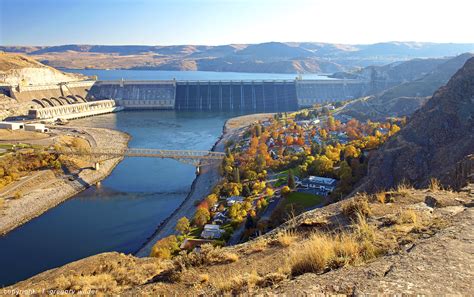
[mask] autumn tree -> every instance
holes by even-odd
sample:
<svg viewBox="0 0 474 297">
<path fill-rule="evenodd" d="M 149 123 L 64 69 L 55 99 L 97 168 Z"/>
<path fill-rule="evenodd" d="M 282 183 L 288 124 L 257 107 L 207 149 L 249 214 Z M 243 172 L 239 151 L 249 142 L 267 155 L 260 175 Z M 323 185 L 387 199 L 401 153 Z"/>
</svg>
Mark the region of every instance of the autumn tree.
<svg viewBox="0 0 474 297">
<path fill-rule="evenodd" d="M 309 168 L 313 175 L 321 175 L 323 176 L 331 174 L 333 170 L 333 163 L 330 159 L 325 156 L 317 156 Z"/>
<path fill-rule="evenodd" d="M 194 216 L 193 220 L 194 224 L 201 227 L 205 225 L 210 219 L 210 214 L 209 210 L 203 207 L 198 207 Z"/>
<path fill-rule="evenodd" d="M 155 257 L 161 259 L 171 259 L 172 255 L 178 251 L 179 251 L 179 246 L 178 241 L 175 235 L 171 235 L 161 239 L 154 245 L 150 254 L 151 257 Z"/>
<path fill-rule="evenodd" d="M 190 229 L 190 224 L 189 220 L 185 217 L 183 217 L 178 220 L 175 228 L 179 233 L 183 235 L 188 233 Z"/>
</svg>

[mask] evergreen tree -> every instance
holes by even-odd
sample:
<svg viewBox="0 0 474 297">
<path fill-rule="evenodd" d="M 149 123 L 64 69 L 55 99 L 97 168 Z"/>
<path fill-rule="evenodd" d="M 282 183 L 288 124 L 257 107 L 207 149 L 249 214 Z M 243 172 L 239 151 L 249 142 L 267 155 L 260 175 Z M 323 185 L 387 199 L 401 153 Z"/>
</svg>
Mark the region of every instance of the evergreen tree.
<svg viewBox="0 0 474 297">
<path fill-rule="evenodd" d="M 288 173 L 288 179 L 287 184 L 290 189 L 294 189 L 296 185 L 295 182 L 295 180 L 293 174 L 291 170 L 289 170 Z"/>
<path fill-rule="evenodd" d="M 244 197 L 249 197 L 251 195 L 251 191 L 248 185 L 249 184 L 245 184 L 243 187 L 242 194 Z"/>
<path fill-rule="evenodd" d="M 240 172 L 238 167 L 236 167 L 235 169 L 234 167 L 233 178 L 234 182 L 239 183 L 240 183 Z"/>
</svg>

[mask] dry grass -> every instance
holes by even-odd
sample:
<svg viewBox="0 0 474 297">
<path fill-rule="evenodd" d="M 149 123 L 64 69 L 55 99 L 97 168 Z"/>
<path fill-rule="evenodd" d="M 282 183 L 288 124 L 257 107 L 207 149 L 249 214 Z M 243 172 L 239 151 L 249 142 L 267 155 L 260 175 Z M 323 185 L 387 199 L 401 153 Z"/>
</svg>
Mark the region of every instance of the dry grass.
<svg viewBox="0 0 474 297">
<path fill-rule="evenodd" d="M 269 273 L 263 276 L 259 275 L 255 270 L 250 273 L 244 273 L 244 274 L 232 277 L 226 276 L 222 276 L 217 279 L 213 281 L 212 286 L 217 289 L 221 293 L 225 293 L 240 294 L 246 292 L 251 292 L 253 288 L 260 287 L 266 287 L 274 285 L 286 279 L 288 274 L 280 271 L 276 272 Z"/>
<path fill-rule="evenodd" d="M 442 190 L 442 188 L 441 184 L 438 179 L 434 178 L 431 178 L 430 180 L 429 187 L 430 191 L 435 192 Z"/>
<path fill-rule="evenodd" d="M 252 243 L 249 247 L 245 249 L 245 254 L 251 254 L 261 252 L 267 249 L 267 241 L 260 239 Z"/>
<path fill-rule="evenodd" d="M 95 275 L 88 275 L 84 276 L 78 275 L 61 276 L 54 280 L 54 287 L 61 288 L 65 290 L 86 291 L 91 290 L 114 292 L 117 287 L 117 282 L 110 274 L 102 273 Z"/>
<path fill-rule="evenodd" d="M 283 247 L 287 247 L 291 245 L 296 241 L 298 237 L 295 232 L 286 230 L 286 231 L 279 233 L 274 241 L 272 241 L 272 244 L 277 245 Z"/>
<path fill-rule="evenodd" d="M 238 254 L 228 251 L 220 247 L 215 247 L 210 244 L 203 244 L 199 252 L 190 252 L 192 253 L 181 252 L 180 255 L 174 258 L 175 265 L 182 267 L 195 267 L 205 265 L 226 264 L 236 262 L 239 260 Z"/>
<path fill-rule="evenodd" d="M 205 283 L 209 282 L 210 277 L 209 276 L 208 274 L 200 274 L 199 277 L 199 282 L 201 283 Z"/>
<path fill-rule="evenodd" d="M 0 198 L 0 210 L 4 208 L 3 207 L 5 206 L 5 199 L 4 198 Z"/>
<path fill-rule="evenodd" d="M 394 202 L 393 197 L 390 196 L 389 193 L 385 192 L 379 192 L 375 194 L 374 195 L 375 201 L 376 201 L 382 204 L 389 203 L 390 203 Z"/>
<path fill-rule="evenodd" d="M 347 217 L 352 219 L 356 219 L 357 218 L 357 214 L 361 214 L 365 216 L 370 216 L 371 214 L 371 210 L 370 208 L 368 196 L 365 194 L 359 194 L 359 195 L 355 197 L 352 199 L 345 201 L 342 205 L 342 213 Z"/>
<path fill-rule="evenodd" d="M 414 190 L 412 186 L 408 182 L 404 181 L 400 183 L 396 186 L 395 192 L 403 196 L 405 196 L 409 194 L 410 192 Z"/>
</svg>

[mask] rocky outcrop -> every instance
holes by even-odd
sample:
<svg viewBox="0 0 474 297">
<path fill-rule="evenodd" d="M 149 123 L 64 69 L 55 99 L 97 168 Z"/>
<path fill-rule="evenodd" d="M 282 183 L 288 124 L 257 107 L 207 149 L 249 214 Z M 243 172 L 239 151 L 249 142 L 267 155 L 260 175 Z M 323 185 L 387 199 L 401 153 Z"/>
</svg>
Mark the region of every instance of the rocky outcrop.
<svg viewBox="0 0 474 297">
<path fill-rule="evenodd" d="M 467 156 L 474 153 L 474 58 L 471 58 L 451 79 L 445 87 L 440 88 L 424 106 L 415 113 L 406 126 L 397 134 L 386 142 L 374 155 L 369 162 L 368 175 L 363 184 L 356 190 L 369 192 L 393 187 L 404 181 L 419 187 L 426 186 L 431 178 L 437 178 L 446 186 L 456 187 L 463 183 L 456 180 L 457 165 Z"/>
<path fill-rule="evenodd" d="M 39 85 L 54 84 L 64 82 L 76 81 L 84 78 L 82 75 L 65 73 L 40 63 L 28 57 L 17 54 L 12 54 L 0 53 L 0 84 L 17 86 L 15 85 Z"/>
</svg>

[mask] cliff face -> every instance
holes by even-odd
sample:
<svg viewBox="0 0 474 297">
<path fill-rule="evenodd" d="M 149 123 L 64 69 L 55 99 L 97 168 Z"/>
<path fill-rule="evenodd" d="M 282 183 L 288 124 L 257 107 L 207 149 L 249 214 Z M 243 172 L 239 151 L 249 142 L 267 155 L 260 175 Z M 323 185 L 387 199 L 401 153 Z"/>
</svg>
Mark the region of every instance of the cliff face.
<svg viewBox="0 0 474 297">
<path fill-rule="evenodd" d="M 61 82 L 76 81 L 85 78 L 81 75 L 71 74 L 65 73 L 53 68 L 38 62 L 31 58 L 17 54 L 12 54 L 0 53 L 0 84 L 15 85 L 34 85 L 53 84 Z"/>
<path fill-rule="evenodd" d="M 357 78 L 364 78 L 368 79 L 372 76 L 371 80 L 380 88 L 389 88 L 377 94 L 351 103 L 344 107 L 341 113 L 355 117 L 361 120 L 371 119 L 372 120 L 383 120 L 389 117 L 395 117 L 408 116 L 421 107 L 438 88 L 446 84 L 449 80 L 465 63 L 470 58 L 474 56 L 472 53 L 466 53 L 450 59 L 438 59 L 416 60 L 405 62 L 398 65 L 377 67 L 369 67 L 355 74 Z"/>
<path fill-rule="evenodd" d="M 445 185 L 455 187 L 460 183 L 455 181 L 457 166 L 466 156 L 474 153 L 474 58 L 470 58 L 466 63 L 451 79 L 445 87 L 440 88 L 426 104 L 413 115 L 406 127 L 399 132 L 396 136 L 386 142 L 384 146 L 376 153 L 369 163 L 369 172 L 365 182 L 359 187 L 358 191 L 373 191 L 383 188 L 390 188 L 404 181 L 419 187 L 427 185 L 431 177 L 437 178 Z"/>
</svg>

